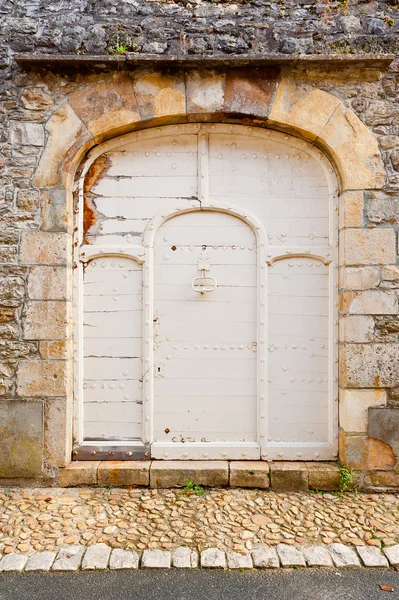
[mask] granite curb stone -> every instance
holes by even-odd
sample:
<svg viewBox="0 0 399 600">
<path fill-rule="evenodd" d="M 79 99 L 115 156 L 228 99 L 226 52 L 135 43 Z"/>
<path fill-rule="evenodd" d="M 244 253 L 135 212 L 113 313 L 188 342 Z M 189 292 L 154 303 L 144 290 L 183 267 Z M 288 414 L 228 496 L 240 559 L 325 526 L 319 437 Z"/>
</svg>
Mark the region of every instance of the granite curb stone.
<svg viewBox="0 0 399 600">
<path fill-rule="evenodd" d="M 341 568 L 350 567 L 383 568 L 399 566 L 399 544 L 382 550 L 373 546 L 352 547 L 337 543 L 333 543 L 328 546 L 311 546 L 295 547 L 288 544 L 279 544 L 275 547 L 261 545 L 249 552 L 224 551 L 217 548 L 208 548 L 200 553 L 200 564 L 201 568 L 242 569 L 262 569 L 284 567 L 284 568 L 309 567 Z M 138 552 L 121 549 L 113 549 L 102 542 L 88 547 L 78 546 L 63 547 L 58 552 L 46 551 L 38 551 L 31 555 L 12 553 L 5 555 L 0 559 L 0 572 L 43 571 L 76 571 L 80 568 L 84 570 L 128 569 L 149 568 L 197 568 L 199 564 L 199 555 L 197 551 L 185 546 L 181 546 L 170 551 L 155 549 L 146 549 L 142 551 L 141 564 Z"/>
</svg>

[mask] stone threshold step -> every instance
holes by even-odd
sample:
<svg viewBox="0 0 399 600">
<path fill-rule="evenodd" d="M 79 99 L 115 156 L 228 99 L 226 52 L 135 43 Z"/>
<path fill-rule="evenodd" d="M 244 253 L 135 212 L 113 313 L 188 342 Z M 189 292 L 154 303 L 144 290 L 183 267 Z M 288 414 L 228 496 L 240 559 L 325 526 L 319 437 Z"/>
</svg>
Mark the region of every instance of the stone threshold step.
<svg viewBox="0 0 399 600">
<path fill-rule="evenodd" d="M 130 486 L 134 487 L 169 488 L 185 487 L 188 482 L 204 487 L 238 487 L 254 489 L 271 489 L 275 491 L 305 491 L 310 489 L 324 491 L 339 490 L 340 472 L 336 463 L 318 462 L 274 462 L 250 461 L 155 461 L 73 461 L 66 467 L 59 470 L 58 478 L 55 484 L 61 487 L 93 486 L 106 487 L 110 486 L 119 487 Z"/>
<path fill-rule="evenodd" d="M 4 555 L 0 561 L 0 572 L 37 572 L 118 569 L 142 569 L 197 568 L 242 569 L 261 568 L 336 567 L 399 567 L 399 545 L 381 549 L 369 546 L 351 547 L 338 543 L 321 546 L 296 547 L 283 543 L 273 546 L 261 545 L 247 553 L 227 552 L 217 548 L 207 548 L 199 554 L 196 549 L 182 546 L 170 551 L 155 549 L 143 550 L 141 557 L 137 552 L 120 549 L 114 549 L 103 543 L 96 543 L 87 548 L 79 545 L 59 548 L 58 552 L 49 551 L 37 552 L 30 555 L 14 553 Z"/>
</svg>

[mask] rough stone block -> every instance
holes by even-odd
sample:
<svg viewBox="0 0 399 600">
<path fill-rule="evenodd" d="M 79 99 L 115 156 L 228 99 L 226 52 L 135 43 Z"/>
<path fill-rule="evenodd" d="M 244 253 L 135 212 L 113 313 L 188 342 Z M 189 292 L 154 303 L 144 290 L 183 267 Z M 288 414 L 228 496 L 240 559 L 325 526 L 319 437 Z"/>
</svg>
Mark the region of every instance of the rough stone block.
<svg viewBox="0 0 399 600">
<path fill-rule="evenodd" d="M 340 173 L 342 190 L 353 189 L 373 189 L 382 187 L 385 183 L 386 173 L 376 138 L 371 130 L 364 125 L 354 112 L 340 103 L 324 127 L 322 135 L 323 143 L 327 146 Z"/>
<path fill-rule="evenodd" d="M 308 490 L 308 471 L 306 467 L 303 463 L 285 462 L 277 462 L 275 463 L 270 463 L 271 483 L 272 489 L 277 491 L 302 490 Z"/>
<path fill-rule="evenodd" d="M 155 550 L 144 550 L 141 561 L 141 566 L 144 568 L 170 568 L 171 564 L 171 554 L 169 551 Z"/>
<path fill-rule="evenodd" d="M 27 556 L 22 554 L 11 553 L 2 557 L 0 561 L 0 572 L 7 572 L 14 571 L 21 572 L 24 568 L 28 558 Z"/>
<path fill-rule="evenodd" d="M 339 398 L 339 415 L 340 425 L 346 432 L 361 433 L 366 433 L 368 426 L 368 409 L 371 407 L 387 405 L 387 395 L 385 390 L 381 389 L 369 389 L 367 390 L 341 390 Z"/>
<path fill-rule="evenodd" d="M 206 568 L 226 568 L 226 559 L 225 552 L 216 548 L 209 548 L 201 552 L 201 557 L 200 559 L 201 563 L 201 567 Z"/>
<path fill-rule="evenodd" d="M 363 267 L 342 267 L 340 270 L 340 287 L 349 290 L 366 290 L 375 288 L 379 285 L 381 277 L 380 274 L 380 267 L 375 266 Z"/>
<path fill-rule="evenodd" d="M 48 551 L 41 552 L 37 552 L 31 556 L 29 558 L 25 567 L 25 571 L 30 571 L 45 572 L 50 570 L 56 556 L 56 552 Z"/>
<path fill-rule="evenodd" d="M 122 486 L 148 486 L 150 478 L 150 462 L 132 461 L 105 461 L 100 463 L 98 470 L 98 485 L 103 486 L 107 486 L 111 485 L 119 487 Z"/>
<path fill-rule="evenodd" d="M 169 74 L 157 72 L 143 74 L 138 76 L 134 83 L 134 92 L 138 107 L 138 111 L 142 119 L 172 115 L 186 115 L 186 107 L 185 83 L 183 74 L 179 75 Z"/>
<path fill-rule="evenodd" d="M 275 548 L 265 545 L 261 545 L 254 549 L 252 552 L 253 565 L 257 568 L 279 568 L 279 559 Z"/>
<path fill-rule="evenodd" d="M 97 485 L 97 474 L 100 462 L 94 461 L 75 461 L 59 471 L 58 480 L 58 485 L 61 487 L 67 487 L 85 485 Z"/>
<path fill-rule="evenodd" d="M 82 546 L 76 546 L 70 546 L 67 548 L 61 548 L 53 564 L 52 569 L 54 571 L 76 571 L 81 565 L 82 561 L 86 548 Z"/>
<path fill-rule="evenodd" d="M 198 552 L 187 547 L 182 546 L 175 549 L 172 553 L 172 566 L 178 568 L 197 568 L 198 564 Z"/>
<path fill-rule="evenodd" d="M 382 270 L 381 279 L 384 281 L 395 282 L 399 281 L 399 266 L 397 265 L 390 265 L 382 268 Z"/>
<path fill-rule="evenodd" d="M 327 93 L 307 85 L 298 82 L 289 78 L 285 78 L 279 85 L 277 92 L 269 117 L 271 123 L 283 123 L 302 133 L 308 139 L 315 140 L 324 129 L 327 123 L 340 104 L 340 100 Z"/>
<path fill-rule="evenodd" d="M 347 344 L 342 346 L 340 359 L 340 383 L 342 387 L 351 388 L 374 388 L 395 387 L 399 387 L 399 344 L 387 343 L 376 343 L 372 344 Z"/>
<path fill-rule="evenodd" d="M 384 489 L 389 488 L 399 488 L 399 474 L 392 470 L 390 471 L 376 471 L 368 473 L 368 480 L 372 488 L 380 488 Z"/>
<path fill-rule="evenodd" d="M 259 117 L 268 117 L 273 99 L 277 89 L 279 76 L 279 71 L 274 69 L 266 68 L 252 68 L 247 66 L 243 68 L 229 69 L 226 74 L 225 95 L 225 113 L 237 113 L 255 115 Z"/>
<path fill-rule="evenodd" d="M 384 547 L 383 551 L 389 562 L 390 566 L 395 567 L 399 566 L 399 544 L 388 547 Z"/>
<path fill-rule="evenodd" d="M 283 543 L 279 543 L 276 548 L 280 561 L 282 567 L 293 567 L 297 566 L 304 567 L 306 566 L 305 560 L 302 552 L 293 546 Z"/>
<path fill-rule="evenodd" d="M 358 546 L 357 551 L 365 567 L 388 567 L 389 565 L 387 560 L 379 548 L 370 546 Z"/>
<path fill-rule="evenodd" d="M 55 361 L 34 360 L 30 361 L 21 361 L 18 367 L 17 376 L 17 393 L 21 396 L 67 396 L 70 388 L 70 370 L 71 368 L 70 361 Z"/>
<path fill-rule="evenodd" d="M 72 442 L 70 433 L 72 429 L 72 403 L 66 398 L 58 398 L 54 399 L 47 399 L 45 405 L 45 422 L 46 424 L 44 438 L 44 446 L 45 458 L 48 465 L 53 465 L 59 467 L 64 467 L 69 464 L 71 455 L 71 449 Z"/>
<path fill-rule="evenodd" d="M 342 265 L 382 265 L 395 263 L 396 256 L 395 237 L 395 233 L 393 229 L 383 228 L 376 228 L 374 229 L 347 229 L 342 231 L 340 235 L 340 260 Z"/>
<path fill-rule="evenodd" d="M 54 188 L 52 189 L 43 191 L 41 194 L 41 200 L 40 204 L 41 210 L 40 214 L 41 218 L 41 229 L 48 231 L 70 231 L 73 224 L 72 212 L 68 208 L 66 189 Z"/>
<path fill-rule="evenodd" d="M 302 550 L 306 563 L 310 567 L 332 567 L 333 565 L 332 559 L 328 551 L 325 547 L 321 546 L 311 546 L 302 548 Z"/>
<path fill-rule="evenodd" d="M 363 191 L 347 191 L 340 195 L 339 204 L 339 228 L 358 228 L 363 226 Z"/>
<path fill-rule="evenodd" d="M 339 490 L 340 472 L 338 466 L 334 464 L 324 463 L 316 463 L 310 462 L 305 464 L 308 468 L 309 484 L 309 488 L 314 490 L 327 491 L 332 491 Z"/>
<path fill-rule="evenodd" d="M 394 291 L 388 290 L 384 291 L 380 290 L 366 290 L 358 293 L 349 304 L 348 311 L 351 314 L 366 315 L 377 315 L 381 314 L 385 315 L 390 314 L 397 314 L 399 309 L 398 306 L 398 298 Z"/>
<path fill-rule="evenodd" d="M 84 556 L 82 563 L 82 570 L 92 570 L 103 569 L 107 568 L 108 563 L 111 552 L 111 548 L 104 543 L 97 543 L 90 546 L 87 550 Z"/>
<path fill-rule="evenodd" d="M 17 121 L 10 121 L 10 135 L 11 143 L 15 145 L 30 146 L 44 146 L 44 129 L 42 124 Z"/>
<path fill-rule="evenodd" d="M 29 212 L 35 212 L 38 206 L 39 192 L 36 190 L 20 190 L 17 195 L 17 199 L 16 203 L 18 210 Z"/>
<path fill-rule="evenodd" d="M 269 478 L 269 466 L 267 462 L 244 461 L 230 462 L 230 487 L 236 487 L 266 489 L 270 486 Z"/>
<path fill-rule="evenodd" d="M 70 248 L 72 244 L 70 235 L 66 233 L 58 233 L 38 231 L 22 231 L 21 237 L 20 258 L 20 263 L 24 265 L 33 265 L 37 264 L 44 265 L 68 265 L 70 262 Z"/>
<path fill-rule="evenodd" d="M 139 562 L 139 557 L 136 551 L 129 551 L 117 548 L 119 549 L 113 549 L 111 555 L 109 565 L 110 569 L 116 569 L 114 570 L 125 569 L 137 569 Z"/>
<path fill-rule="evenodd" d="M 65 339 L 68 335 L 68 328 L 70 320 L 70 303 L 63 301 L 37 301 L 27 301 L 25 305 L 24 339 L 32 340 L 51 339 L 55 340 L 60 339 Z"/>
<path fill-rule="evenodd" d="M 355 315 L 343 317 L 339 320 L 339 338 L 341 342 L 369 342 L 373 341 L 374 335 L 374 319 L 370 316 L 359 316 Z M 349 312 L 351 312 L 351 307 L 355 301 L 353 299 L 349 306 Z"/>
<path fill-rule="evenodd" d="M 150 468 L 150 487 L 155 488 L 163 488 L 184 487 L 189 480 L 198 485 L 209 487 L 222 487 L 228 485 L 229 477 L 229 466 L 227 461 L 153 461 Z"/>
<path fill-rule="evenodd" d="M 380 440 L 361 435 L 351 436 L 346 435 L 344 442 L 345 447 L 341 457 L 347 466 L 357 471 L 364 470 L 390 470 L 395 466 L 396 460 L 392 448 Z"/>
<path fill-rule="evenodd" d="M 356 567 L 360 566 L 360 562 L 358 557 L 355 551 L 351 548 L 340 543 L 333 543 L 328 546 L 328 549 L 332 557 L 335 567 Z"/>
<path fill-rule="evenodd" d="M 228 552 L 226 553 L 227 559 L 227 565 L 229 569 L 249 569 L 253 567 L 252 559 L 250 553 Z"/>
<path fill-rule="evenodd" d="M 0 450 L 0 477 L 14 478 L 19 477 L 34 477 L 41 474 L 43 463 L 43 442 L 44 434 L 43 403 L 39 401 L 28 402 L 24 401 L 13 401 L 1 400 L 0 405 L 0 437 L 1 441 Z"/>
<path fill-rule="evenodd" d="M 39 345 L 39 349 L 41 358 L 45 360 L 47 359 L 58 360 L 67 359 L 73 357 L 73 344 L 71 339 L 64 341 L 60 340 L 50 341 L 41 341 Z"/>
<path fill-rule="evenodd" d="M 189 71 L 186 76 L 186 84 L 187 108 L 188 114 L 203 113 L 222 113 L 224 108 L 225 86 L 225 75 L 214 71 L 200 70 L 202 71 Z"/>
<path fill-rule="evenodd" d="M 387 407 L 381 408 L 369 408 L 369 419 L 368 434 L 373 438 L 380 440 L 391 447 L 397 461 L 399 458 L 399 409 Z"/>
<path fill-rule="evenodd" d="M 62 267 L 34 266 L 31 267 L 28 279 L 28 295 L 31 300 L 66 300 L 71 298 L 71 291 L 68 286 L 69 269 Z"/>
<path fill-rule="evenodd" d="M 50 187 L 59 185 L 61 181 L 60 165 L 61 165 L 70 148 L 79 140 L 82 148 L 89 137 L 91 138 L 81 121 L 68 103 L 64 103 L 52 115 L 45 125 L 49 135 L 45 148 L 35 173 L 34 181 L 34 185 L 38 187 Z"/>
</svg>

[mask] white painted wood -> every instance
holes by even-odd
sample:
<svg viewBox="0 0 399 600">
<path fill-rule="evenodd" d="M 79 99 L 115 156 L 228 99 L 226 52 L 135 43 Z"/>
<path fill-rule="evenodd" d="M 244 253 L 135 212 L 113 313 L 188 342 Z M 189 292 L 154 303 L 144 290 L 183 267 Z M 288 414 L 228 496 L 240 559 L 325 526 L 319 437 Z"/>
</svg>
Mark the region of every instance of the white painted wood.
<svg viewBox="0 0 399 600">
<path fill-rule="evenodd" d="M 85 267 L 83 283 L 83 373 L 82 385 L 84 424 L 84 439 L 109 439 L 141 439 L 143 415 L 142 406 L 142 300 L 142 267 L 134 260 L 121 255 L 102 255 L 92 259 Z M 87 249 L 83 255 L 92 254 L 91 250 Z"/>
<path fill-rule="evenodd" d="M 109 141 L 92 150 L 83 171 L 83 177 L 94 160 L 104 152 L 108 166 L 91 191 L 98 218 L 82 242 L 82 209 L 78 215 L 76 262 L 80 261 L 76 279 L 78 297 L 84 293 L 84 309 L 79 301 L 76 316 L 76 404 L 79 409 L 87 401 L 90 412 L 83 435 L 83 411 L 78 409 L 75 424 L 76 440 L 99 435 L 115 440 L 139 437 L 146 442 L 153 441 L 153 457 L 168 458 L 259 458 L 260 446 L 263 459 L 316 460 L 335 458 L 337 450 L 337 183 L 331 166 L 318 149 L 305 142 L 277 132 L 239 125 L 187 124 L 144 130 Z M 211 266 L 204 273 L 218 282 L 215 290 L 204 295 L 191 289 L 192 280 L 203 275 L 197 265 Z M 135 360 L 134 379 L 124 377 L 110 362 Z M 118 257 L 128 252 L 130 267 L 116 276 Z M 107 406 L 115 406 L 116 422 L 103 420 Z M 130 402 L 143 412 L 140 422 L 127 411 Z M 127 400 L 121 397 L 111 375 L 130 392 Z M 249 441 L 253 446 L 243 457 L 238 448 Z M 108 257 L 105 266 L 101 267 L 104 251 Z"/>
</svg>

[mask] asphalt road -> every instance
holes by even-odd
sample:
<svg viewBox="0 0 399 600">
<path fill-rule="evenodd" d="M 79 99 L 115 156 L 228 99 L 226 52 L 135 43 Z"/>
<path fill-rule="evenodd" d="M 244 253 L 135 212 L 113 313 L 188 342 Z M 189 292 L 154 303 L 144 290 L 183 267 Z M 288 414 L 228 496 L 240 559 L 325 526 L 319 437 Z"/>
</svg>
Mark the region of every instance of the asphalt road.
<svg viewBox="0 0 399 600">
<path fill-rule="evenodd" d="M 247 572 L 190 571 L 173 569 L 169 571 L 103 572 L 0 574 L 0 600 L 182 600 L 350 600 L 399 599 L 399 572 L 387 569 L 305 570 L 254 571 Z M 382 591 L 379 587 L 380 583 L 395 587 L 394 592 Z"/>
</svg>

